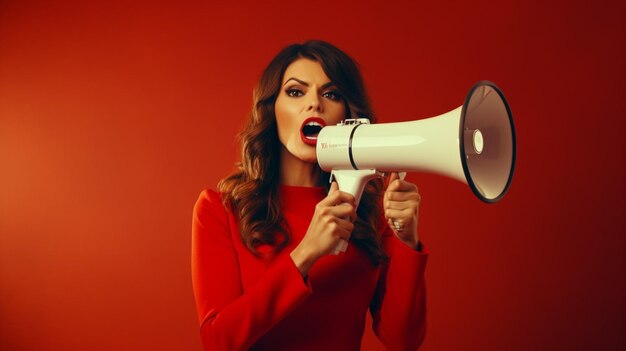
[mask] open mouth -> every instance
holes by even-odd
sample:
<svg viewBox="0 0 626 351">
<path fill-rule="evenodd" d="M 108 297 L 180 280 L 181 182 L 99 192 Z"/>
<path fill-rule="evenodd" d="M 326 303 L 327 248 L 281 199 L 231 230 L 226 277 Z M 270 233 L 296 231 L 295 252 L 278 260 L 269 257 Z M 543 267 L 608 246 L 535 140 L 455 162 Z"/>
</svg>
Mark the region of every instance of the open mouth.
<svg viewBox="0 0 626 351">
<path fill-rule="evenodd" d="M 302 125 L 301 130 L 301 137 L 304 143 L 311 145 L 316 145 L 318 135 L 321 130 L 325 125 L 324 120 L 318 117 L 310 117 L 305 120 Z"/>
</svg>

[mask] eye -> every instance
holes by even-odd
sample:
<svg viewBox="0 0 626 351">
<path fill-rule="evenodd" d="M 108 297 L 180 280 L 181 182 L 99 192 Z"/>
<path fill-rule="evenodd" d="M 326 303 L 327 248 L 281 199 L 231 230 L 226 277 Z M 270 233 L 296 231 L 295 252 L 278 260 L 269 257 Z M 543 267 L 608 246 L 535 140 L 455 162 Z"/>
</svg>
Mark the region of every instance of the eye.
<svg viewBox="0 0 626 351">
<path fill-rule="evenodd" d="M 334 101 L 338 101 L 341 99 L 341 95 L 336 91 L 331 91 L 325 92 L 325 93 L 321 95 L 329 99 Z"/>
<path fill-rule="evenodd" d="M 286 94 L 291 97 L 299 97 L 304 95 L 304 94 L 301 90 L 294 88 L 290 88 L 285 90 Z"/>
</svg>

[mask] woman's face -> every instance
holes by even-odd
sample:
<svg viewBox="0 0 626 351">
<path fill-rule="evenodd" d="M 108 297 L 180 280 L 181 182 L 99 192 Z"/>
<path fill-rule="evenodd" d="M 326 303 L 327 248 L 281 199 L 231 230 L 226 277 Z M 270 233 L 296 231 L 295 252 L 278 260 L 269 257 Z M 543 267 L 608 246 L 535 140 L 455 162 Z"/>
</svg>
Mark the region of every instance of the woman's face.
<svg viewBox="0 0 626 351">
<path fill-rule="evenodd" d="M 275 103 L 275 112 L 279 139 L 287 152 L 300 160 L 311 163 L 316 162 L 316 148 L 317 136 L 322 127 L 339 123 L 346 117 L 346 109 L 344 103 L 335 86 L 326 75 L 318 62 L 302 58 L 291 63 L 284 73 L 280 91 Z"/>
</svg>

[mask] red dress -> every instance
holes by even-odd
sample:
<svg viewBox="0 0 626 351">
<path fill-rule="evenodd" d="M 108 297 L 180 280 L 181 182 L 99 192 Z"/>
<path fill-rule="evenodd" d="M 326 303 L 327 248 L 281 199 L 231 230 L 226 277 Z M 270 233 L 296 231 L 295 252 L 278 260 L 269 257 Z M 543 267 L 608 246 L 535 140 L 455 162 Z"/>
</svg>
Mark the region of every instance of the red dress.
<svg viewBox="0 0 626 351">
<path fill-rule="evenodd" d="M 311 350 L 334 351 L 359 350 L 364 329 L 365 316 L 369 307 L 373 317 L 375 333 L 389 350 L 415 350 L 421 345 L 426 331 L 424 274 L 428 253 L 413 250 L 399 241 L 387 226 L 381 232 L 385 249 L 391 259 L 388 265 L 374 266 L 364 252 L 350 245 L 345 253 L 336 256 L 330 255 L 320 258 L 310 269 L 307 279 L 303 279 L 289 254 L 302 239 L 309 225 L 316 204 L 327 195 L 323 188 L 281 186 L 282 213 L 290 228 L 292 237 L 288 246 L 272 259 L 255 257 L 243 243 L 238 229 L 236 216 L 222 206 L 221 195 L 209 190 L 202 191 L 194 209 L 192 231 L 192 277 L 202 340 L 206 350 Z"/>
</svg>

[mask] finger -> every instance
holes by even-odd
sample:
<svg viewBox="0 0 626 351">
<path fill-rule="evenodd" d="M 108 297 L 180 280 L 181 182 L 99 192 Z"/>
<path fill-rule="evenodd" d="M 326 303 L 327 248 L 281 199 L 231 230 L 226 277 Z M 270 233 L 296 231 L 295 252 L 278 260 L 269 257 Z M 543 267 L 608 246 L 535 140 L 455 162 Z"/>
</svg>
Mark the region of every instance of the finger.
<svg viewBox="0 0 626 351">
<path fill-rule="evenodd" d="M 349 203 L 355 205 L 356 200 L 352 194 L 345 192 L 339 190 L 336 182 L 333 182 L 326 198 L 320 202 L 327 206 L 334 206 L 338 205 L 342 203 Z"/>
<path fill-rule="evenodd" d="M 386 190 L 389 191 L 398 191 L 404 182 L 403 180 L 399 178 L 399 176 L 397 172 L 392 172 L 390 177 L 389 180 L 388 186 Z"/>
<path fill-rule="evenodd" d="M 338 222 L 338 223 L 343 233 L 342 237 L 348 240 L 354 228 L 354 224 L 347 220 L 343 220 L 343 219 Z"/>
<path fill-rule="evenodd" d="M 396 172 L 391 172 L 387 182 L 387 189 L 388 191 L 390 187 L 394 181 L 399 179 L 398 173 Z"/>
<path fill-rule="evenodd" d="M 356 200 L 354 196 L 351 194 L 347 192 L 340 191 L 338 200 L 343 203 L 349 203 L 353 205 L 354 205 Z"/>
<path fill-rule="evenodd" d="M 336 206 L 328 207 L 327 212 L 331 216 L 342 219 L 347 218 L 351 221 L 352 219 L 356 217 L 356 212 L 354 206 L 348 203 L 342 203 Z"/>
<path fill-rule="evenodd" d="M 413 191 L 417 192 L 418 190 L 417 186 L 414 184 L 410 182 L 398 179 L 397 179 L 390 183 L 390 184 L 387 190 L 388 191 L 397 191 L 402 192 Z"/>
<path fill-rule="evenodd" d="M 417 192 L 413 192 L 387 191 L 385 194 L 385 200 L 388 201 L 416 201 L 420 202 L 421 198 L 420 194 Z"/>
<path fill-rule="evenodd" d="M 354 224 L 347 220 L 341 218 L 333 217 L 325 224 L 326 229 L 330 230 L 329 234 L 335 237 L 340 238 L 349 239 L 349 238 L 354 227 Z"/>
<path fill-rule="evenodd" d="M 339 188 L 338 189 L 338 185 L 336 181 L 333 181 L 331 184 L 329 191 L 329 194 L 332 193 L 336 192 Z"/>
<path fill-rule="evenodd" d="M 403 210 L 405 209 L 417 207 L 419 203 L 411 201 L 387 201 L 384 208 L 387 209 Z"/>
<path fill-rule="evenodd" d="M 395 230 L 396 226 L 396 222 L 397 223 L 401 226 L 405 224 L 404 223 L 403 220 L 400 219 L 388 218 L 387 221 L 388 226 Z"/>
<path fill-rule="evenodd" d="M 384 214 L 386 219 L 402 220 L 406 222 L 413 218 L 414 212 L 415 211 L 411 208 L 407 208 L 407 209 L 400 210 L 392 209 L 385 209 L 385 213 Z"/>
<path fill-rule="evenodd" d="M 342 221 L 339 225 L 340 229 L 336 231 L 336 234 L 340 239 L 348 241 L 350 239 L 352 231 L 354 227 L 354 225 L 350 222 L 346 221 Z"/>
<path fill-rule="evenodd" d="M 325 206 L 330 207 L 340 205 L 345 203 L 350 205 L 355 206 L 355 198 L 351 194 L 339 191 L 328 195 L 321 203 Z"/>
<path fill-rule="evenodd" d="M 339 192 L 338 184 L 334 181 L 333 181 L 330 186 L 329 191 L 327 195 L 323 200 L 318 203 L 318 205 L 323 206 L 334 206 L 336 203 L 340 195 L 340 190 Z"/>
</svg>

